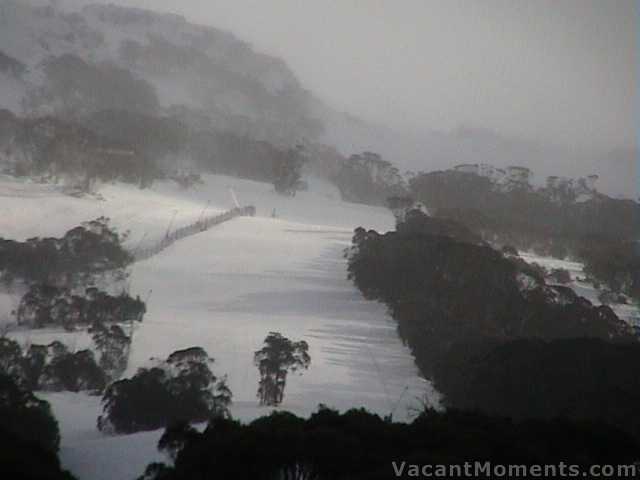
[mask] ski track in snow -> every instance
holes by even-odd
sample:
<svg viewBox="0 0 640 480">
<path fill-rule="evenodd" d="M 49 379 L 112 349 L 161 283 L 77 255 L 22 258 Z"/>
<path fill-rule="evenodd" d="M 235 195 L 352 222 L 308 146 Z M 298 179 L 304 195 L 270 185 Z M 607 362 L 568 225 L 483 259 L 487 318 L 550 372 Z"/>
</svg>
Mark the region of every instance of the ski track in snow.
<svg viewBox="0 0 640 480">
<path fill-rule="evenodd" d="M 130 292 L 144 297 L 151 291 L 144 320 L 135 330 L 128 376 L 149 363 L 150 357 L 164 358 L 177 349 L 199 345 L 215 358 L 215 375 L 226 375 L 233 394 L 232 416 L 246 421 L 269 413 L 273 409 L 257 405 L 258 372 L 252 357 L 269 331 L 277 331 L 295 340 L 307 340 L 312 363 L 305 373 L 289 375 L 282 408 L 307 417 L 322 403 L 341 410 L 359 406 L 403 421 L 411 419 L 426 397 L 437 406 L 438 396 L 429 383 L 419 376 L 410 353 L 397 337 L 396 326 L 381 303 L 367 301 L 347 278 L 343 249 L 349 246 L 353 229 L 359 225 L 383 231 L 393 228 L 393 218 L 386 209 L 340 202 L 337 192 L 323 182 L 312 182 L 312 190 L 287 199 L 274 193 L 272 185 L 220 176 L 205 176 L 206 186 L 188 192 L 163 181 L 147 191 L 120 184 L 103 186 L 99 192 L 103 199 L 66 197 L 50 186 L 0 179 L 0 236 L 22 239 L 37 235 L 60 235 L 80 222 L 106 214 L 120 230 L 130 229 L 129 246 L 160 239 L 171 223 L 175 228 L 197 220 L 206 206 L 207 215 L 233 207 L 228 187 L 232 187 L 243 205 L 255 204 L 259 216 L 238 218 L 184 239 L 150 259 L 136 263 L 131 267 Z M 96 430 L 96 419 L 100 412 L 100 397 L 69 393 L 40 393 L 50 403 L 60 424 L 62 439 L 60 455 L 63 465 L 82 480 L 125 479 L 139 476 L 149 462 L 164 460 L 155 448 L 162 430 L 123 436 L 106 436 Z M 87 334 L 45 330 L 15 332 L 13 336 L 22 342 L 46 343 L 56 338 L 79 350 L 91 344 Z M 0 297 L 0 309 L 9 302 Z M 278 218 L 270 218 L 274 209 Z"/>
<path fill-rule="evenodd" d="M 252 357 L 269 331 L 277 331 L 295 340 L 307 340 L 312 361 L 308 371 L 289 375 L 282 408 L 307 417 L 320 403 L 343 410 L 361 406 L 385 416 L 394 411 L 394 420 L 410 420 L 425 399 L 437 407 L 440 398 L 428 382 L 419 376 L 410 353 L 397 337 L 396 326 L 383 304 L 366 300 L 348 279 L 343 251 L 349 245 L 353 229 L 358 226 L 384 231 L 393 228 L 393 219 L 386 209 L 341 202 L 335 189 L 320 181 L 311 183 L 312 190 L 287 199 L 274 193 L 271 185 L 228 177 L 205 175 L 205 186 L 186 191 L 163 181 L 146 190 L 123 184 L 103 185 L 97 197 L 78 198 L 62 195 L 57 188 L 0 177 L 0 236 L 22 240 L 31 236 L 58 236 L 81 222 L 106 214 L 120 231 L 131 230 L 127 243 L 130 248 L 157 241 L 168 230 L 195 222 L 205 211 L 207 216 L 234 207 L 228 190 L 231 186 L 243 205 L 256 205 L 257 217 L 240 217 L 180 241 L 155 256 L 131 266 L 130 293 L 144 297 L 151 291 L 145 321 L 136 327 L 127 377 L 148 364 L 151 357 L 164 358 L 177 349 L 199 345 L 215 358 L 214 373 L 227 376 L 233 395 L 232 416 L 246 421 L 268 413 L 273 409 L 257 405 L 258 372 Z M 60 425 L 62 439 L 60 455 L 63 464 L 81 480 L 134 479 L 153 461 L 167 461 L 155 448 L 162 430 L 119 436 L 102 435 L 96 428 L 96 417 L 101 413 L 100 397 L 68 393 L 39 393 L 50 402 Z M 57 338 L 76 350 L 90 346 L 88 335 L 47 329 L 14 332 L 12 336 L 21 342 L 47 343 Z M 526 262 L 536 262 L 548 268 L 566 268 L 572 274 L 572 289 L 597 304 L 597 290 L 577 278 L 582 276 L 582 264 L 521 253 Z M 616 313 L 631 323 L 640 323 L 635 307 L 615 304 Z M 14 307 L 17 295 L 0 294 L 0 317 Z"/>
</svg>

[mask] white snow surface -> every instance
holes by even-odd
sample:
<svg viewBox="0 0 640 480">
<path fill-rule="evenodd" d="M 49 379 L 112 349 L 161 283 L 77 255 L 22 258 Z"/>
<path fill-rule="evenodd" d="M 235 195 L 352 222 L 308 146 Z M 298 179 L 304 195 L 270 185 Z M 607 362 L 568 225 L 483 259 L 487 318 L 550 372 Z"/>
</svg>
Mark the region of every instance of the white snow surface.
<svg viewBox="0 0 640 480">
<path fill-rule="evenodd" d="M 233 395 L 232 415 L 245 421 L 271 412 L 257 402 L 258 372 L 252 357 L 269 331 L 277 331 L 294 340 L 307 340 L 312 364 L 307 372 L 289 375 L 282 408 L 305 416 L 316 410 L 320 403 L 343 410 L 361 406 L 385 416 L 393 411 L 395 420 L 410 420 L 426 397 L 436 407 L 440 399 L 429 383 L 420 377 L 409 351 L 398 338 L 395 324 L 382 304 L 365 300 L 348 278 L 343 251 L 349 244 L 353 229 L 358 226 L 385 231 L 393 227 L 393 216 L 386 209 L 341 202 L 326 183 L 310 181 L 311 189 L 292 198 L 276 195 L 271 185 L 228 177 L 205 175 L 205 185 L 192 190 L 183 190 L 169 182 L 161 182 L 146 190 L 123 184 L 103 185 L 94 196 L 79 198 L 66 196 L 55 186 L 14 181 L 0 176 L 0 236 L 22 240 L 34 236 L 58 236 L 79 223 L 105 214 L 121 230 L 130 230 L 129 247 L 159 239 L 172 223 L 173 228 L 197 220 L 206 206 L 206 215 L 232 208 L 231 187 L 242 205 L 255 204 L 258 216 L 239 218 L 182 240 L 156 256 L 133 265 L 129 282 L 131 295 L 149 296 L 145 320 L 135 330 L 128 376 L 149 363 L 150 357 L 164 358 L 177 349 L 201 345 L 215 360 L 214 373 L 227 376 Z M 62 430 L 61 458 L 64 465 L 82 480 L 130 479 L 140 475 L 148 463 L 161 459 L 155 447 L 161 431 L 111 437 L 96 431 L 96 418 L 101 413 L 99 397 L 70 393 L 42 394 L 51 403 Z M 56 338 L 79 350 L 91 344 L 86 334 L 49 330 L 16 331 L 12 335 L 22 342 L 46 343 Z M 0 310 L 10 303 L 6 295 L 0 299 Z"/>
<path fill-rule="evenodd" d="M 585 276 L 582 263 L 570 260 L 562 260 L 549 257 L 543 257 L 530 252 L 520 252 L 520 256 L 528 263 L 536 263 L 544 267 L 548 270 L 557 269 L 566 269 L 570 273 L 572 281 L 567 285 L 571 288 L 580 296 L 585 298 L 595 305 L 602 305 L 598 297 L 600 292 L 590 283 L 585 281 Z M 627 304 L 613 304 L 609 305 L 619 318 L 633 326 L 640 326 L 640 312 L 635 304 L 631 303 Z"/>
<path fill-rule="evenodd" d="M 289 376 L 282 408 L 307 417 L 321 403 L 343 410 L 361 406 L 385 416 L 393 411 L 395 420 L 410 420 L 424 400 L 438 407 L 439 397 L 430 384 L 419 376 L 410 353 L 398 338 L 395 324 L 381 303 L 366 301 L 346 277 L 346 262 L 342 255 L 356 226 L 385 231 L 393 227 L 393 217 L 386 209 L 342 202 L 334 188 L 321 180 L 309 179 L 310 190 L 291 198 L 277 195 L 270 184 L 208 174 L 203 185 L 187 191 L 170 182 L 159 182 L 145 191 L 126 184 L 103 184 L 94 195 L 78 198 L 65 195 L 59 187 L 0 177 L 0 237 L 22 240 L 35 236 L 58 236 L 83 221 L 106 215 L 120 231 L 129 230 L 128 248 L 157 241 L 170 229 L 194 222 L 203 215 L 213 215 L 233 207 L 232 188 L 242 205 L 256 205 L 257 217 L 241 217 L 182 240 L 156 256 L 133 265 L 128 283 L 131 295 L 149 296 L 147 315 L 135 331 L 128 377 L 152 358 L 164 358 L 177 349 L 201 345 L 215 360 L 215 374 L 226 375 L 233 394 L 232 415 L 246 421 L 272 411 L 257 404 L 258 373 L 252 357 L 269 331 L 277 331 L 293 339 L 308 341 L 312 360 L 309 371 Z M 122 436 L 105 436 L 96 429 L 96 418 L 101 412 L 100 397 L 71 393 L 39 393 L 50 402 L 61 426 L 61 463 L 81 480 L 134 479 L 151 461 L 166 461 L 155 448 L 162 430 Z M 22 343 L 47 343 L 57 338 L 76 350 L 91 346 L 87 334 L 45 329 L 11 332 Z M 597 305 L 597 290 L 578 279 L 583 276 L 581 263 L 547 258 L 520 252 L 525 261 L 538 263 L 548 268 L 567 268 L 573 277 L 571 287 Z M 17 303 L 17 292 L 0 294 L 0 322 Z M 630 323 L 640 324 L 637 309 L 631 306 L 613 305 L 615 312 Z"/>
</svg>

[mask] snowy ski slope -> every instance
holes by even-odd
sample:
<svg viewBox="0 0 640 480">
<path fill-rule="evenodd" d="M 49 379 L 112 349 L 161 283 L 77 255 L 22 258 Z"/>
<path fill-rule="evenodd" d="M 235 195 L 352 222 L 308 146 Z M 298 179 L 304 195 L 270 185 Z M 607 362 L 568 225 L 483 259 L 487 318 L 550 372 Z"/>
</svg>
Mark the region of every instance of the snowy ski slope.
<svg viewBox="0 0 640 480">
<path fill-rule="evenodd" d="M 215 374 L 226 374 L 234 396 L 232 415 L 247 420 L 271 411 L 257 405 L 258 370 L 253 364 L 253 354 L 269 331 L 277 331 L 295 340 L 305 339 L 310 345 L 311 366 L 303 375 L 290 375 L 282 408 L 307 416 L 321 403 L 340 409 L 363 406 L 384 416 L 392 412 L 397 420 L 409 420 L 427 396 L 436 405 L 438 400 L 429 383 L 420 378 L 408 350 L 397 337 L 395 325 L 382 304 L 366 301 L 347 278 L 343 249 L 349 245 L 353 229 L 359 225 L 384 231 L 393 227 L 393 218 L 386 209 L 341 202 L 332 187 L 320 181 L 311 182 L 310 192 L 301 192 L 293 199 L 274 194 L 272 185 L 220 176 L 206 176 L 204 186 L 185 191 L 169 183 L 159 183 L 148 191 L 121 184 L 103 186 L 94 197 L 77 198 L 66 196 L 51 186 L 17 182 L 8 178 L 0 179 L 0 236 L 22 239 L 37 235 L 59 235 L 80 222 L 105 214 L 121 230 L 130 230 L 129 247 L 159 239 L 170 228 L 195 222 L 206 207 L 206 215 L 234 207 L 229 188 L 233 189 L 241 204 L 255 204 L 258 216 L 238 218 L 180 241 L 152 258 L 134 264 L 129 281 L 130 293 L 150 298 L 144 322 L 135 330 L 128 376 L 152 357 L 165 358 L 171 351 L 195 345 L 203 346 L 216 360 Z M 81 479 L 108 479 L 135 478 L 148 463 L 159 458 L 154 448 L 161 431 L 111 438 L 97 432 L 95 422 L 100 410 L 100 399 L 82 394 L 41 394 L 51 402 L 62 430 L 61 457 L 64 465 Z M 90 344 L 86 334 L 47 330 L 12 333 L 21 342 L 45 343 L 56 337 L 77 350 Z M 0 300 L 0 308 L 8 308 L 17 301 L 17 295 Z"/>
<path fill-rule="evenodd" d="M 103 185 L 94 196 L 77 198 L 65 195 L 52 186 L 21 182 L 0 176 L 0 236 L 22 240 L 35 235 L 59 235 L 79 223 L 105 214 L 122 231 L 129 230 L 128 247 L 155 243 L 169 230 L 234 207 L 231 188 L 242 205 L 256 205 L 258 216 L 238 218 L 182 240 L 149 259 L 134 264 L 128 282 L 131 294 L 149 298 L 146 319 L 135 330 L 128 376 L 149 363 L 150 357 L 164 358 L 174 350 L 199 345 L 216 359 L 215 374 L 226 374 L 234 396 L 232 415 L 247 420 L 270 412 L 257 401 L 258 372 L 253 363 L 253 354 L 269 331 L 277 331 L 293 339 L 308 341 L 312 363 L 304 375 L 290 375 L 282 408 L 306 416 L 321 403 L 340 409 L 363 406 L 384 416 L 393 412 L 395 420 L 409 420 L 425 399 L 437 406 L 438 394 L 418 374 L 408 349 L 398 340 L 395 325 L 382 304 L 366 301 L 347 278 L 343 249 L 349 245 L 353 227 L 362 226 L 383 231 L 393 228 L 393 218 L 386 209 L 342 202 L 334 188 L 321 181 L 312 181 L 310 190 L 290 199 L 275 194 L 271 185 L 228 177 L 206 175 L 204 185 L 188 191 L 163 181 L 146 190 L 123 184 Z M 41 393 L 52 405 L 62 432 L 61 457 L 64 465 L 82 480 L 133 479 L 152 461 L 164 460 L 155 447 L 162 430 L 112 437 L 101 434 L 94 425 L 100 412 L 100 397 L 68 393 Z M 49 330 L 13 332 L 12 336 L 22 342 L 47 343 L 55 338 L 78 350 L 91 344 L 86 334 Z M 582 264 L 521 253 L 524 259 L 551 268 L 566 268 L 571 272 L 575 291 L 597 304 L 597 290 L 580 280 Z M 0 294 L 0 317 L 15 307 L 19 292 Z M 640 323 L 636 308 L 618 305 L 613 309 L 630 323 Z"/>
</svg>

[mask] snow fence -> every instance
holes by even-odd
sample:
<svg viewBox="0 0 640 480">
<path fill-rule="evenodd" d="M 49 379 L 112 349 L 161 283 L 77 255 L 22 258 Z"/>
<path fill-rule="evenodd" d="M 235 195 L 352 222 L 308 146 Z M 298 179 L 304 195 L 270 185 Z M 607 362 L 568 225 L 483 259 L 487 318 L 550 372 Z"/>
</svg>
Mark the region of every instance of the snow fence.
<svg viewBox="0 0 640 480">
<path fill-rule="evenodd" d="M 237 217 L 242 216 L 255 216 L 255 206 L 246 206 L 244 207 L 235 208 L 218 215 L 203 218 L 192 224 L 184 226 L 168 233 L 157 244 L 147 247 L 139 248 L 132 252 L 135 261 L 140 261 L 145 260 L 159 253 L 173 244 L 177 241 L 192 235 L 206 231 L 212 227 Z"/>
</svg>

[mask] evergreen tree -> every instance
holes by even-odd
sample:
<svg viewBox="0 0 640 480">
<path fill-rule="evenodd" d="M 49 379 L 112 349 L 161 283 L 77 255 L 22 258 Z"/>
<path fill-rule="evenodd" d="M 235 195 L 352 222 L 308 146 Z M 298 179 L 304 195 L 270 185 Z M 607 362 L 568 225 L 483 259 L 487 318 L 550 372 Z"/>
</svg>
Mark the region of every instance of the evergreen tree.
<svg viewBox="0 0 640 480">
<path fill-rule="evenodd" d="M 283 400 L 288 372 L 308 368 L 311 360 L 308 351 L 308 344 L 304 341 L 294 342 L 278 333 L 272 331 L 265 339 L 263 348 L 255 352 L 254 361 L 260 372 L 260 381 L 257 395 L 262 405 L 275 406 L 279 405 Z"/>
<path fill-rule="evenodd" d="M 92 334 L 92 339 L 100 355 L 98 363 L 104 372 L 109 382 L 119 379 L 127 368 L 131 342 L 131 338 L 125 334 L 124 330 L 118 325 L 107 326 L 102 323 L 95 323 L 90 330 Z"/>
<path fill-rule="evenodd" d="M 289 149 L 281 156 L 274 161 L 274 186 L 277 193 L 289 196 L 295 196 L 297 190 L 301 188 L 302 184 L 301 180 L 302 172 L 302 168 L 305 162 L 304 151 L 303 146 L 298 146 L 294 149 Z"/>
</svg>

